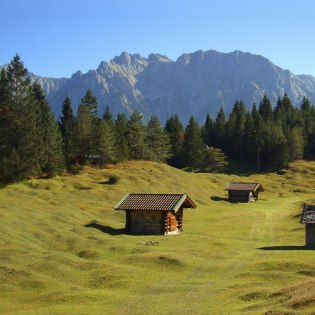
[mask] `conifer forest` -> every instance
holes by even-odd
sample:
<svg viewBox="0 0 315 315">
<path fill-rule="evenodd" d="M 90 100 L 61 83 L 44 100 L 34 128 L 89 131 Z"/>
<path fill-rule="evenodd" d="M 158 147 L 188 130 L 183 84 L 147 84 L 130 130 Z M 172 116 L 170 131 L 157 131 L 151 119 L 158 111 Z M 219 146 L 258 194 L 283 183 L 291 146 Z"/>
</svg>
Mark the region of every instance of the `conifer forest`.
<svg viewBox="0 0 315 315">
<path fill-rule="evenodd" d="M 14 181 L 31 177 L 51 177 L 63 172 L 76 173 L 87 163 L 98 166 L 110 163 L 118 163 L 129 160 L 151 160 L 163 162 L 192 171 L 204 171 L 213 172 L 227 170 L 233 162 L 242 167 L 250 167 L 256 171 L 281 168 L 298 159 L 315 159 L 315 109 L 307 97 L 303 98 L 299 107 L 295 107 L 287 95 L 279 96 L 277 103 L 272 105 L 266 94 L 258 104 L 252 104 L 250 112 L 241 100 L 235 100 L 232 112 L 228 114 L 221 108 L 215 117 L 206 116 L 204 123 L 200 125 L 192 115 L 185 126 L 175 114 L 169 117 L 163 127 L 157 116 L 153 116 L 145 123 L 142 115 L 135 111 L 128 118 L 123 112 L 113 117 L 110 110 L 110 103 L 103 114 L 98 112 L 98 101 L 89 88 L 79 104 L 77 114 L 73 111 L 71 99 L 67 97 L 63 101 L 61 117 L 56 121 L 41 86 L 37 83 L 31 83 L 27 75 L 27 70 L 17 54 L 10 63 L 1 70 L 0 83 L 0 180 L 5 181 Z"/>
</svg>

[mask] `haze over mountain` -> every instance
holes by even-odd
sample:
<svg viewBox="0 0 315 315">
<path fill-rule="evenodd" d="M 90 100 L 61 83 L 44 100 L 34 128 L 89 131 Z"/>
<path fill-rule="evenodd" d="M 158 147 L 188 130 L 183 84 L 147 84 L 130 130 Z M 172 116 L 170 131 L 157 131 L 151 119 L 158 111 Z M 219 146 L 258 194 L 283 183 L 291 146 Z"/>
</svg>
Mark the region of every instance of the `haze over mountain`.
<svg viewBox="0 0 315 315">
<path fill-rule="evenodd" d="M 81 99 L 89 88 L 97 98 L 99 105 L 99 115 L 103 115 L 107 103 L 115 116 L 119 111 L 128 114 L 135 110 L 139 111 L 147 118 L 154 114 L 158 116 L 163 123 L 171 114 L 178 114 L 182 121 L 186 122 L 190 115 L 194 115 L 200 122 L 204 120 L 206 113 L 210 113 L 212 117 L 215 117 L 221 105 L 226 113 L 230 112 L 236 100 L 242 100 L 249 110 L 255 101 L 258 105 L 265 92 L 274 106 L 278 97 L 287 93 L 293 103 L 299 106 L 303 96 L 307 96 L 313 104 L 315 97 L 315 78 L 309 75 L 296 75 L 275 65 L 270 61 L 262 56 L 236 51 L 229 53 L 222 53 L 212 50 L 183 54 L 175 61 L 159 54 L 152 54 L 145 58 L 138 54 L 129 54 L 125 52 L 108 62 L 101 62 L 97 69 L 84 73 L 78 71 L 69 78 L 47 78 L 31 75 L 32 80 L 36 80 L 41 84 L 57 118 L 60 116 L 62 103 L 67 95 L 71 98 L 73 107 L 76 112 Z"/>
</svg>

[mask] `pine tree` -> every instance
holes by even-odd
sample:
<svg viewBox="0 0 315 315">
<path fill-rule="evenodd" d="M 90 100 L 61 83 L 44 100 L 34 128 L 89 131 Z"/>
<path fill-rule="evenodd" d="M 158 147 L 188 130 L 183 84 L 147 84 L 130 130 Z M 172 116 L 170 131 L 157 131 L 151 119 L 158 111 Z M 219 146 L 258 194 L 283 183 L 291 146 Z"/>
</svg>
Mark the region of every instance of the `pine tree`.
<svg viewBox="0 0 315 315">
<path fill-rule="evenodd" d="M 77 144 L 76 137 L 76 121 L 73 112 L 71 100 L 67 95 L 62 105 L 62 115 L 60 118 L 60 122 L 59 124 L 62 136 L 63 149 L 65 160 L 67 170 L 70 171 L 77 155 L 76 142 Z"/>
<path fill-rule="evenodd" d="M 197 166 L 201 164 L 203 144 L 201 136 L 201 131 L 196 120 L 193 116 L 191 116 L 185 130 L 183 148 L 183 154 L 185 158 L 185 161 L 186 165 L 191 167 L 193 171 Z"/>
<path fill-rule="evenodd" d="M 157 161 L 164 162 L 171 157 L 171 148 L 169 139 L 167 134 L 161 126 L 159 120 L 157 116 L 152 116 L 147 125 L 147 133 L 146 142 L 152 156 L 152 159 Z"/>
</svg>

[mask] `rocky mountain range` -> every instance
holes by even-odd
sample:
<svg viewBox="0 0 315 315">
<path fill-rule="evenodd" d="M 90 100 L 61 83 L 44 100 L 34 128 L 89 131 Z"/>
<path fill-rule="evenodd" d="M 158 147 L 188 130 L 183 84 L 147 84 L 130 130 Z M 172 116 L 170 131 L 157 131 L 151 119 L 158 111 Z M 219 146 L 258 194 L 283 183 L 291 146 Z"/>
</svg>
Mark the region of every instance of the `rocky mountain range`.
<svg viewBox="0 0 315 315">
<path fill-rule="evenodd" d="M 101 62 L 97 69 L 84 73 L 78 71 L 69 78 L 47 78 L 31 75 L 31 80 L 36 80 L 42 85 L 56 117 L 60 117 L 62 104 L 67 94 L 71 99 L 75 113 L 82 97 L 89 88 L 97 98 L 99 106 L 99 116 L 103 115 L 106 105 L 109 105 L 114 117 L 119 111 L 128 114 L 136 110 L 142 113 L 147 120 L 154 113 L 163 123 L 171 114 L 178 114 L 182 122 L 187 122 L 190 115 L 194 115 L 201 123 L 209 112 L 214 119 L 220 107 L 224 109 L 226 113 L 230 112 L 236 100 L 242 100 L 249 110 L 255 101 L 258 105 L 265 92 L 274 106 L 278 97 L 287 93 L 293 103 L 298 107 L 303 97 L 307 95 L 313 104 L 315 100 L 315 78 L 309 75 L 296 75 L 275 65 L 270 61 L 262 56 L 236 51 L 229 53 L 222 53 L 212 50 L 183 54 L 175 61 L 159 54 L 152 54 L 145 58 L 138 54 L 129 54 L 125 52 L 108 62 Z"/>
</svg>

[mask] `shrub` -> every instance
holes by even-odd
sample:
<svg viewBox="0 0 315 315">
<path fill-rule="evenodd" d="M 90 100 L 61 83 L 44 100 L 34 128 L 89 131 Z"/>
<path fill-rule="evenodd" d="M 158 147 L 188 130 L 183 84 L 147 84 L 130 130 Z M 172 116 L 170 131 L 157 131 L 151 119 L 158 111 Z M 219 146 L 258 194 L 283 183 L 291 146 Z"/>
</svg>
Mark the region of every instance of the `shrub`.
<svg viewBox="0 0 315 315">
<path fill-rule="evenodd" d="M 72 164 L 70 168 L 70 172 L 74 175 L 81 173 L 79 172 L 83 169 L 83 165 L 82 167 L 79 163 L 74 163 L 76 164 Z"/>
<path fill-rule="evenodd" d="M 117 184 L 119 182 L 120 178 L 119 176 L 115 175 L 111 175 L 108 180 L 109 184 Z"/>
</svg>

